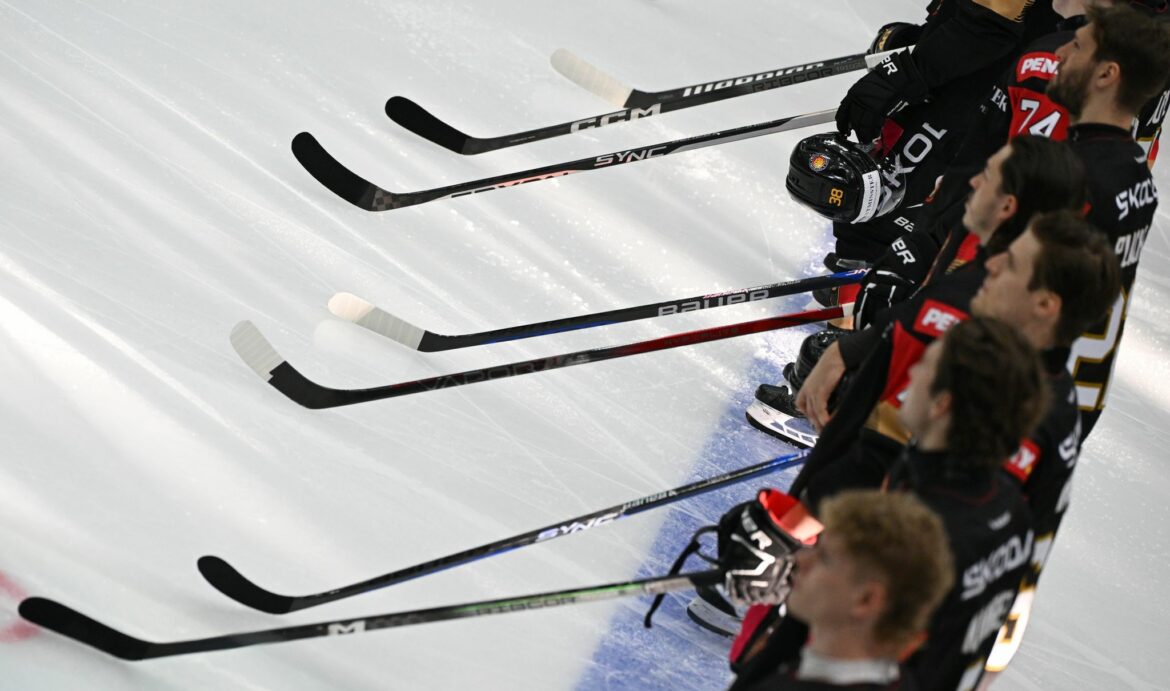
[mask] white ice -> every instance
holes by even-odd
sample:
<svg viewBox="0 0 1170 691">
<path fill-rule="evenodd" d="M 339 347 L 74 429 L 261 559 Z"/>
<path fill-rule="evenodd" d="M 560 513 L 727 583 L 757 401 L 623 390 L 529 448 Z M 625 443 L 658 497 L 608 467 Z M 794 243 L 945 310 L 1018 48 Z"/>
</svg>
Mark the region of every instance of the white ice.
<svg viewBox="0 0 1170 691">
<path fill-rule="evenodd" d="M 413 353 L 330 315 L 325 302 L 348 290 L 435 332 L 461 333 L 811 275 L 828 242 L 827 225 L 792 203 L 782 189 L 787 153 L 802 131 L 378 215 L 352 208 L 312 180 L 289 154 L 292 135 L 307 129 L 350 168 L 392 190 L 422 189 L 832 107 L 851 79 L 842 77 L 475 157 L 453 155 L 394 126 L 381 111 L 388 96 L 406 95 L 470 134 L 495 135 L 608 112 L 612 108 L 552 72 L 547 58 L 564 46 L 642 89 L 662 89 L 860 51 L 884 20 L 921 18 L 920 0 L 520 2 L 306 2 L 0 0 L 0 689 L 275 689 L 570 688 L 604 676 L 618 686 L 654 688 L 661 672 L 687 664 L 718 665 L 719 641 L 696 629 L 669 628 L 710 653 L 691 662 L 660 655 L 649 669 L 599 669 L 593 653 L 618 616 L 637 616 L 644 601 L 595 604 L 137 663 L 121 662 L 59 636 L 22 627 L 14 609 L 22 594 L 52 597 L 137 636 L 167 641 L 633 578 L 660 535 L 668 509 L 318 609 L 276 618 L 238 606 L 207 586 L 193 566 L 201 554 L 220 554 L 264 586 L 290 594 L 328 589 L 679 484 L 695 472 L 718 429 L 737 420 L 728 402 L 752 395 L 752 367 L 771 366 L 797 345 L 799 333 L 780 332 L 329 411 L 303 410 L 260 381 L 230 350 L 227 333 L 248 318 L 308 377 L 336 387 L 370 386 L 754 318 L 800 305 L 786 300 L 435 355 Z M 1000 689 L 1158 688 L 1170 675 L 1167 578 L 1170 567 L 1170 473 L 1160 460 L 1170 438 L 1167 211 L 1162 211 L 1147 245 L 1109 408 L 1083 456 L 1074 504 L 1043 581 L 1031 631 Z M 670 681 L 674 688 L 710 688 L 710 676 Z M 765 439 L 750 463 L 786 448 Z M 1158 181 L 1170 190 L 1165 160 Z"/>
</svg>

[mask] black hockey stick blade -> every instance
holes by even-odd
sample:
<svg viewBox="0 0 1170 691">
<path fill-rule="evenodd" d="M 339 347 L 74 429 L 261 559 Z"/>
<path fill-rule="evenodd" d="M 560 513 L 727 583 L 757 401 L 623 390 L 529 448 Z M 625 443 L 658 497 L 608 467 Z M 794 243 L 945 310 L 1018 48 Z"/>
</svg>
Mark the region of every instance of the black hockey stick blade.
<svg viewBox="0 0 1170 691">
<path fill-rule="evenodd" d="M 626 517 L 678 502 L 735 483 L 804 463 L 806 452 L 776 457 L 763 462 L 697 481 L 486 544 L 327 591 L 308 595 L 290 596 L 274 593 L 251 582 L 224 559 L 214 556 L 202 556 L 196 565 L 209 584 L 231 599 L 251 608 L 275 614 L 281 614 L 308 608 L 362 594 L 508 552 L 512 550 L 589 530 Z"/>
<path fill-rule="evenodd" d="M 197 568 L 206 581 L 223 594 L 240 603 L 257 610 L 273 614 L 284 614 L 318 603 L 304 604 L 305 598 L 278 594 L 261 588 L 245 577 L 229 563 L 219 557 L 208 555 L 197 559 Z M 322 593 L 309 598 L 328 596 L 331 593 Z M 323 603 L 337 598 L 322 599 Z"/>
<path fill-rule="evenodd" d="M 436 352 L 536 337 L 712 308 L 735 305 L 859 282 L 866 274 L 866 270 L 852 270 L 790 281 L 673 300 L 473 333 L 452 335 L 436 333 L 414 325 L 351 293 L 337 293 L 329 300 L 328 307 L 333 314 L 410 348 L 422 352 Z"/>
<path fill-rule="evenodd" d="M 96 648 L 110 655 L 126 660 L 139 660 L 150 657 L 152 643 L 127 635 L 53 600 L 37 597 L 30 597 L 20 603 L 18 610 L 23 618 L 37 625 Z"/>
<path fill-rule="evenodd" d="M 386 114 L 391 120 L 415 134 L 456 153 L 463 154 L 471 154 L 481 152 L 474 144 L 479 139 L 467 135 L 439 119 L 410 99 L 395 95 L 387 101 L 384 108 Z"/>
<path fill-rule="evenodd" d="M 722 572 L 716 569 L 699 572 L 578 588 L 419 610 L 277 628 L 203 638 L 159 643 L 132 637 L 97 621 L 67 606 L 45 598 L 28 598 L 21 603 L 19 611 L 27 620 L 106 653 L 127 660 L 138 660 L 238 648 L 310 638 L 357 634 L 381 629 L 605 600 L 636 595 L 664 593 L 716 584 L 722 580 Z"/>
<path fill-rule="evenodd" d="M 367 211 L 383 211 L 415 205 L 439 199 L 464 196 L 602 168 L 606 168 L 724 143 L 831 122 L 835 111 L 825 110 L 731 129 L 603 155 L 426 190 L 402 193 L 391 192 L 365 180 L 343 166 L 327 152 L 311 134 L 304 131 L 295 137 L 292 144 L 294 156 L 312 176 L 340 197 Z"/>
<path fill-rule="evenodd" d="M 292 151 L 299 163 L 319 182 L 340 197 L 361 208 L 369 208 L 374 186 L 346 168 L 330 155 L 309 132 L 301 132 L 292 140 Z"/>
<path fill-rule="evenodd" d="M 691 345 L 838 318 L 844 315 L 842 307 L 831 307 L 688 332 L 624 345 L 595 349 L 483 368 L 418 380 L 361 389 L 339 389 L 322 386 L 304 376 L 285 360 L 250 321 L 241 322 L 233 328 L 230 339 L 233 347 L 244 362 L 263 379 L 290 399 L 307 408 L 318 409 L 344 406 L 476 383 Z"/>
</svg>

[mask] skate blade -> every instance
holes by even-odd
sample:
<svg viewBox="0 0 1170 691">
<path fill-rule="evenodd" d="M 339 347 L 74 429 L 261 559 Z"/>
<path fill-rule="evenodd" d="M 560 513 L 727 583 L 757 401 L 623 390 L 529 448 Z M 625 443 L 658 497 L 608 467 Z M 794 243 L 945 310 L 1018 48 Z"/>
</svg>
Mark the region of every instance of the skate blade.
<svg viewBox="0 0 1170 691">
<path fill-rule="evenodd" d="M 699 597 L 695 597 L 688 605 L 686 609 L 687 616 L 698 625 L 703 628 L 719 635 L 731 638 L 738 634 L 742 625 L 742 621 L 711 605 Z"/>
<path fill-rule="evenodd" d="M 751 425 L 762 432 L 805 448 L 810 448 L 816 444 L 819 435 L 806 419 L 793 417 L 760 401 L 756 400 L 746 410 L 745 417 Z"/>
</svg>

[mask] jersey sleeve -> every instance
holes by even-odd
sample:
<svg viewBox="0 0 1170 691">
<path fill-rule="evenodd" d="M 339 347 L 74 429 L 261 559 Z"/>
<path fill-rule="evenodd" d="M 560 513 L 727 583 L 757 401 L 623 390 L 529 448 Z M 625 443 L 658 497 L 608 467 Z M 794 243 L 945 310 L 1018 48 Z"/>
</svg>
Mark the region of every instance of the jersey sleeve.
<svg viewBox="0 0 1170 691">
<path fill-rule="evenodd" d="M 1167 112 L 1170 107 L 1170 82 L 1160 93 L 1144 105 L 1135 121 L 1134 130 L 1134 138 L 1146 153 L 1148 166 L 1152 169 L 1158 155 L 1160 138 Z"/>
<path fill-rule="evenodd" d="M 928 87 L 936 87 L 984 68 L 990 63 L 1007 55 L 1017 47 L 1023 35 L 1023 24 L 971 0 L 953 0 L 958 4 L 955 11 L 937 22 L 929 22 L 912 55 Z"/>
</svg>

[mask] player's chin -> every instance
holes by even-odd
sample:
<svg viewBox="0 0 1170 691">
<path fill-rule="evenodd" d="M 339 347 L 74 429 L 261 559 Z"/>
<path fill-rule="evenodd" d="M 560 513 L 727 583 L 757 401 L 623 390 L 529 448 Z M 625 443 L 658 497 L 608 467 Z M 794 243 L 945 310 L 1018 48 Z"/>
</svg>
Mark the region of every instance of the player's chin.
<svg viewBox="0 0 1170 691">
<path fill-rule="evenodd" d="M 974 316 L 990 316 L 985 313 L 983 306 L 986 293 L 985 289 L 981 286 L 970 302 L 971 314 Z"/>
</svg>

